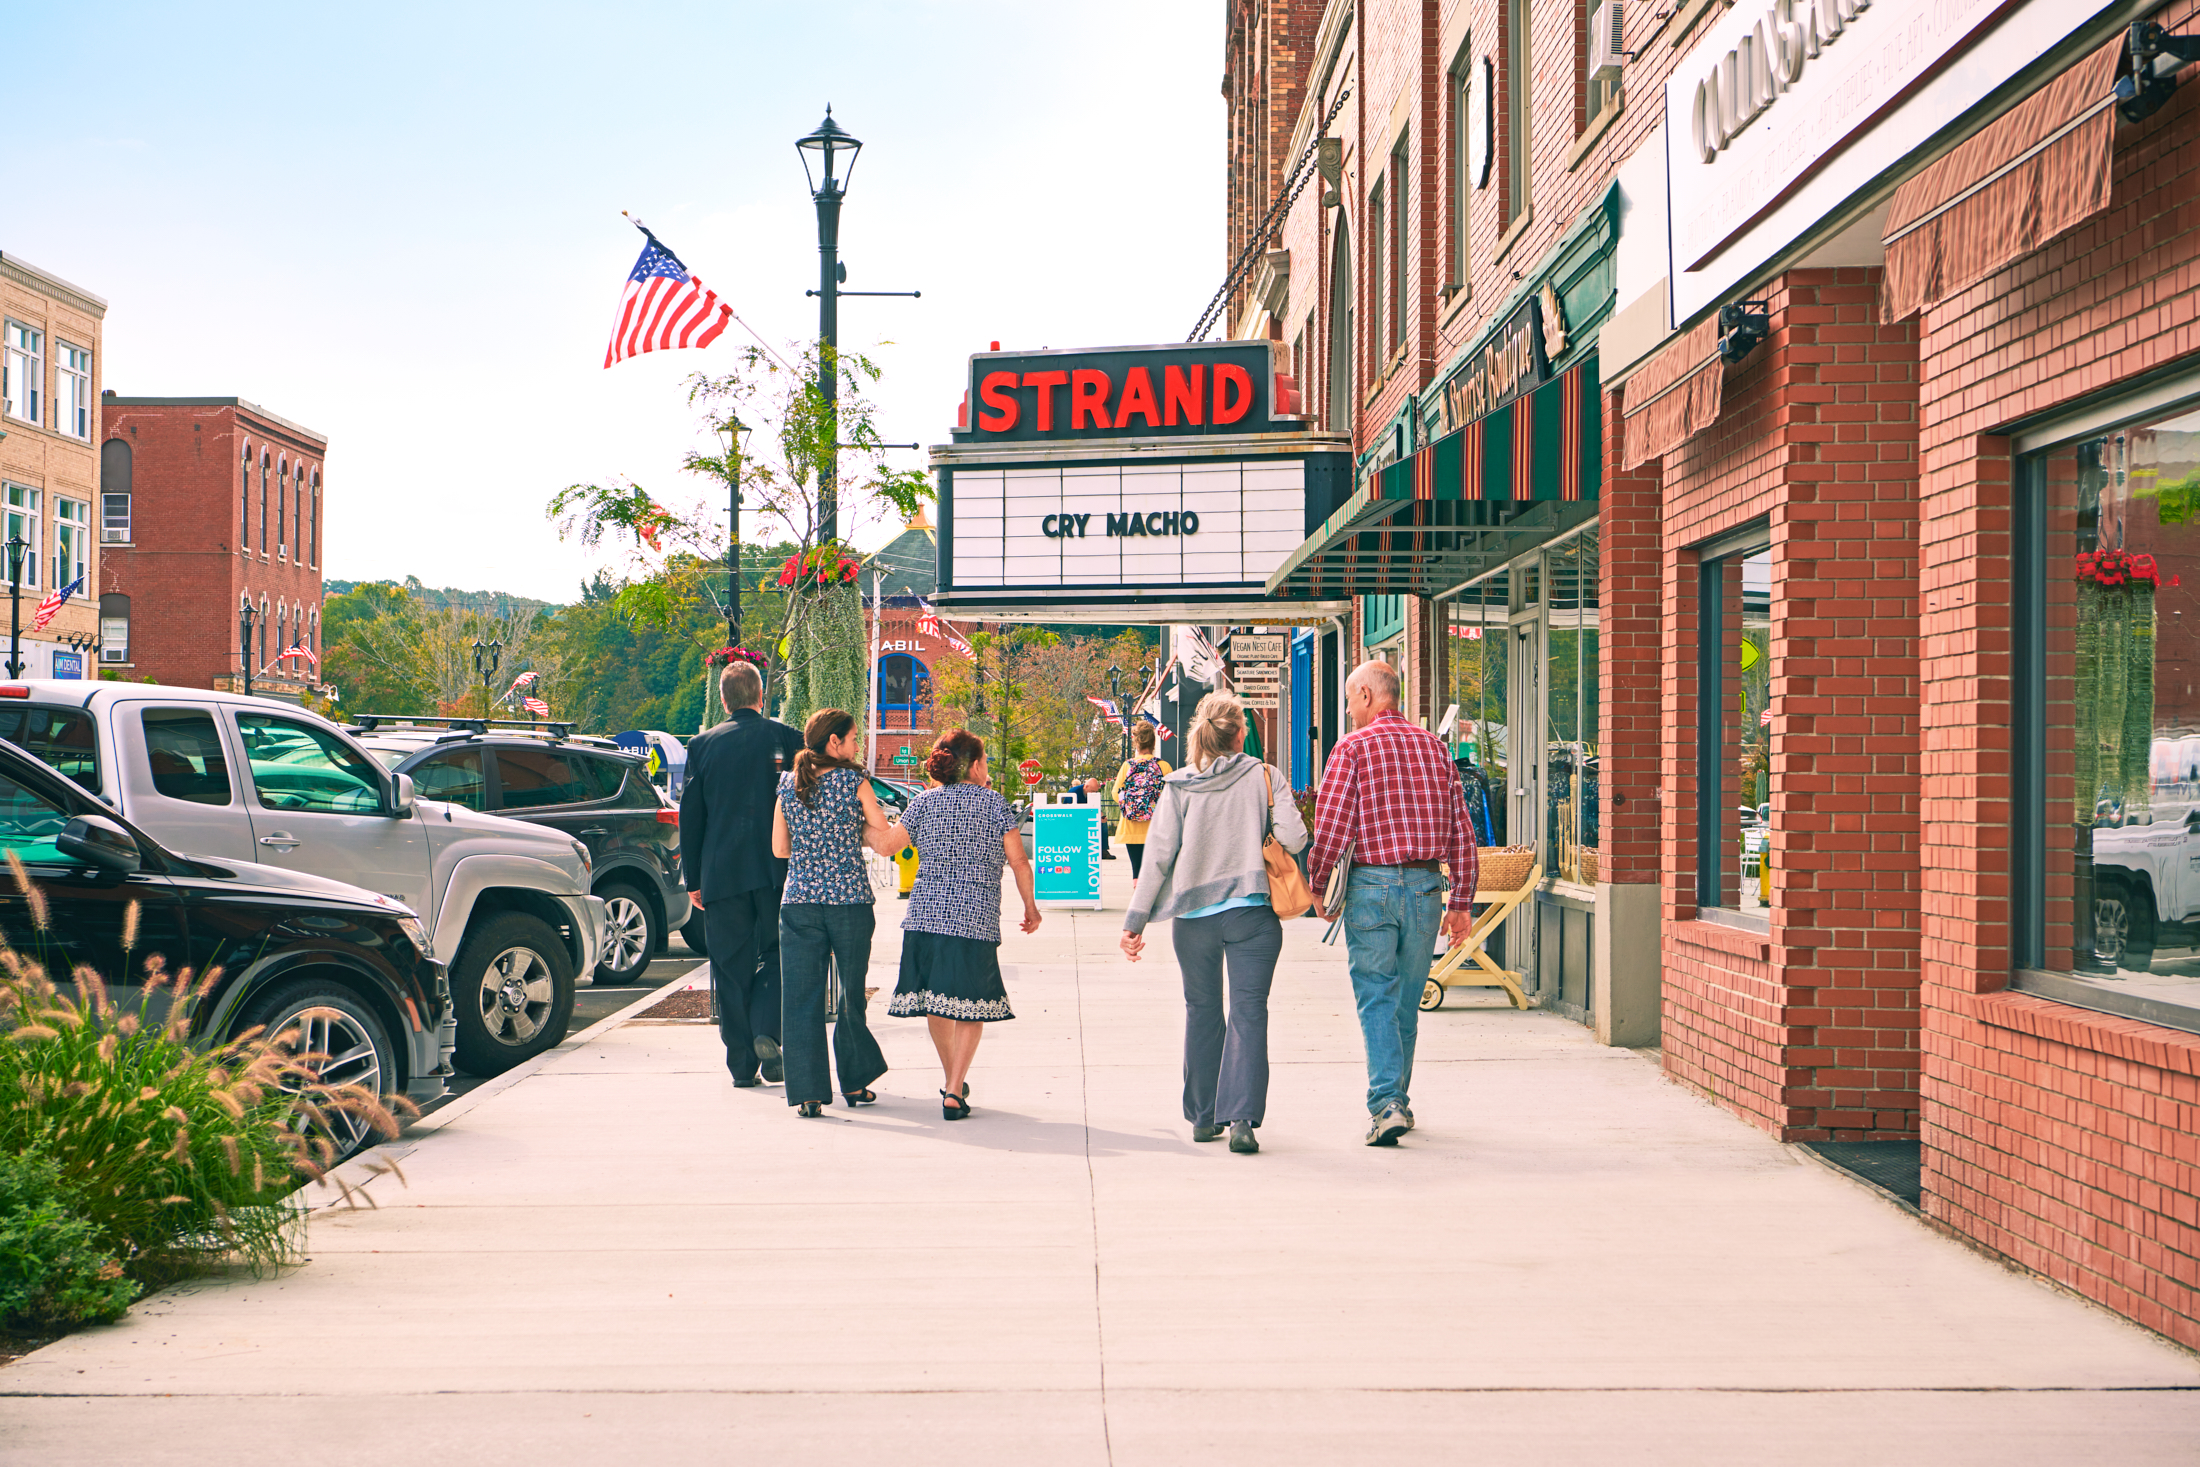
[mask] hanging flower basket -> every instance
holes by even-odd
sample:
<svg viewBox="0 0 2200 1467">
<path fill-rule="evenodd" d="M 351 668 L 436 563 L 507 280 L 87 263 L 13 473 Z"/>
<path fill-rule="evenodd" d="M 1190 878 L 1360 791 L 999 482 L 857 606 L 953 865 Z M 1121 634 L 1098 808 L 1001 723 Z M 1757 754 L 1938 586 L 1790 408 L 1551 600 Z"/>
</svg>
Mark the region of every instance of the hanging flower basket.
<svg viewBox="0 0 2200 1467">
<path fill-rule="evenodd" d="M 778 587 L 799 593 L 832 585 L 856 583 L 861 569 L 857 561 L 844 557 L 837 546 L 828 545 L 788 558 L 783 564 L 776 581 Z"/>
<path fill-rule="evenodd" d="M 706 655 L 706 665 L 711 668 L 722 668 L 737 662 L 745 662 L 762 669 L 767 666 L 767 658 L 765 654 L 742 647 L 728 645 Z"/>
<path fill-rule="evenodd" d="M 2073 570 L 2078 584 L 2075 665 L 2078 721 L 2074 751 L 2074 821 L 2081 830 L 2102 823 L 2145 823 L 2151 813 L 2156 616 L 2154 600 L 2161 576 L 2154 556 L 2105 549 L 2076 555 Z"/>
</svg>

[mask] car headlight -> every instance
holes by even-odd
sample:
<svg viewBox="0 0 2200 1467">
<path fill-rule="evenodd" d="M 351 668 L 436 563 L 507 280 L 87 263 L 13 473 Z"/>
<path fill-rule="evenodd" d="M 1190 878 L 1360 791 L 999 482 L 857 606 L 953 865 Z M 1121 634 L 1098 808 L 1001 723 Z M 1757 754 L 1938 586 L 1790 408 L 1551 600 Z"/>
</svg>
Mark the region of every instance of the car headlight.
<svg viewBox="0 0 2200 1467">
<path fill-rule="evenodd" d="M 578 839 L 573 839 L 571 843 L 584 872 L 584 877 L 592 875 L 592 855 L 588 847 Z"/>
<path fill-rule="evenodd" d="M 397 918 L 397 924 L 400 931 L 414 946 L 421 957 L 426 958 L 432 956 L 428 934 L 423 923 L 417 916 L 405 915 Z"/>
</svg>

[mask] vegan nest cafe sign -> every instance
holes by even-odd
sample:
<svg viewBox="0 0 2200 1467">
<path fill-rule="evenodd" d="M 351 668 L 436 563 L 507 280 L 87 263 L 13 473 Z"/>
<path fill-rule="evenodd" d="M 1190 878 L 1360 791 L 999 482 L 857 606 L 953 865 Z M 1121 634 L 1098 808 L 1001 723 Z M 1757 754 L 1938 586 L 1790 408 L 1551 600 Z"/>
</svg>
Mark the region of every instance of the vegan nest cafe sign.
<svg viewBox="0 0 2200 1467">
<path fill-rule="evenodd" d="M 1350 454 L 1342 438 L 1315 433 L 1302 413 L 1281 345 L 1262 340 L 1073 351 L 987 352 L 971 357 L 966 397 L 952 444 L 932 450 L 940 481 L 939 574 L 942 602 L 983 610 L 1082 604 L 1169 620 L 1162 610 L 1266 600 L 1265 581 L 1350 489 Z"/>
</svg>

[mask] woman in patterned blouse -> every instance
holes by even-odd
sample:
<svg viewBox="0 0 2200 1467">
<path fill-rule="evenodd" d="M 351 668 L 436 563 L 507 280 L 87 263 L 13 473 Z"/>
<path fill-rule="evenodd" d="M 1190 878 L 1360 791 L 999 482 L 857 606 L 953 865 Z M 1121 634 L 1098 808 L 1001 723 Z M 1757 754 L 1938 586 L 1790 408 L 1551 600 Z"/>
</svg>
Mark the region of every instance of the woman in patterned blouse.
<svg viewBox="0 0 2200 1467">
<path fill-rule="evenodd" d="M 907 833 L 888 821 L 856 759 L 859 747 L 854 716 L 831 708 L 812 715 L 804 729 L 804 748 L 778 786 L 773 835 L 773 853 L 790 862 L 780 908 L 780 957 L 783 980 L 782 1044 L 787 1102 L 803 1117 L 817 1117 L 831 1096 L 825 1038 L 828 961 L 837 960 L 840 988 L 831 1049 L 843 1096 L 850 1107 L 877 1101 L 869 1085 L 889 1068 L 865 1018 L 865 985 L 875 924 L 872 887 L 861 851 L 865 841 L 884 854 L 902 849 Z"/>
<path fill-rule="evenodd" d="M 997 962 L 1003 866 L 1013 869 L 1025 910 L 1020 930 L 1029 934 L 1040 926 L 1032 866 L 1021 839 L 1019 815 L 989 785 L 984 746 L 974 735 L 957 728 L 939 736 L 925 768 L 937 785 L 912 799 L 901 821 L 919 854 L 919 869 L 905 920 L 899 983 L 887 1012 L 900 1017 L 925 1016 L 947 1080 L 941 1093 L 944 1118 L 957 1121 L 970 1115 L 967 1076 L 984 1024 L 1013 1018 Z"/>
</svg>

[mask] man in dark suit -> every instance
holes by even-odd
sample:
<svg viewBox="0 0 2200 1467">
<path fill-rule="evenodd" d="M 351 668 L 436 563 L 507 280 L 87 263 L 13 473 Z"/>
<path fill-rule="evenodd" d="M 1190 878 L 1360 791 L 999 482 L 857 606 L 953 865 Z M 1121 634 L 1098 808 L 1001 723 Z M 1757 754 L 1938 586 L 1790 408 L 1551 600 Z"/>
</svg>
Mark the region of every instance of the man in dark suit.
<svg viewBox="0 0 2200 1467">
<path fill-rule="evenodd" d="M 719 691 L 729 719 L 697 736 L 689 746 L 680 811 L 682 869 L 694 905 L 704 912 L 706 941 L 727 1063 L 736 1087 L 753 1087 L 762 1079 L 777 1084 L 783 1077 L 779 1040 L 781 997 L 779 907 L 787 863 L 772 856 L 773 815 L 779 776 L 791 768 L 802 745 L 799 732 L 762 714 L 763 679 L 754 665 L 736 661 L 722 672 Z"/>
</svg>

